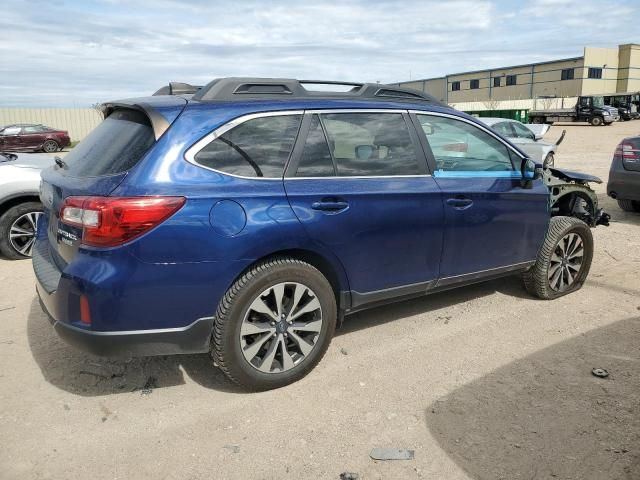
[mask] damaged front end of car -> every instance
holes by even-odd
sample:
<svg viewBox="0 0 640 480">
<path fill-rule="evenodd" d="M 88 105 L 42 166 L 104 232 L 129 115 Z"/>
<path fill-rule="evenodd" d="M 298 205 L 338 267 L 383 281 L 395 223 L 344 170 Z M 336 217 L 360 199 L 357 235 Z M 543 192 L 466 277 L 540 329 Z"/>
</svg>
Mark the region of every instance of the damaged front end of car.
<svg viewBox="0 0 640 480">
<path fill-rule="evenodd" d="M 599 225 L 609 226 L 610 215 L 598 206 L 598 199 L 595 191 L 590 188 L 589 182 L 602 183 L 600 178 L 587 174 L 549 167 L 542 169 L 542 177 L 545 184 L 550 190 L 550 210 L 552 216 L 571 216 L 581 220 L 591 227 Z"/>
</svg>

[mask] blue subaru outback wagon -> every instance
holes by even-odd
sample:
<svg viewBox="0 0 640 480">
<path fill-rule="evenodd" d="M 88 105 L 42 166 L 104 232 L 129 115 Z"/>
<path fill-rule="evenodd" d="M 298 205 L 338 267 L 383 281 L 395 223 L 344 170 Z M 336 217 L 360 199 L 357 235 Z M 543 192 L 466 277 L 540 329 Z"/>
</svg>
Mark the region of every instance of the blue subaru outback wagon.
<svg viewBox="0 0 640 480">
<path fill-rule="evenodd" d="M 349 313 L 386 302 L 426 294 L 505 275 L 522 274 L 527 291 L 548 300 L 580 289 L 587 276 L 594 251 L 590 227 L 607 222 L 587 182 L 600 180 L 585 174 L 537 167 L 521 151 L 486 126 L 421 92 L 376 84 L 343 84 L 343 91 L 329 91 L 318 82 L 283 79 L 224 78 L 200 88 L 175 83 L 151 96 L 103 104 L 105 120 L 65 158 L 42 174 L 41 197 L 45 211 L 38 230 L 33 259 L 39 297 L 58 334 L 68 342 L 99 355 L 148 355 L 210 352 L 214 361 L 233 381 L 252 389 L 270 389 L 299 380 L 319 362 L 330 343 L 337 321 Z"/>
</svg>

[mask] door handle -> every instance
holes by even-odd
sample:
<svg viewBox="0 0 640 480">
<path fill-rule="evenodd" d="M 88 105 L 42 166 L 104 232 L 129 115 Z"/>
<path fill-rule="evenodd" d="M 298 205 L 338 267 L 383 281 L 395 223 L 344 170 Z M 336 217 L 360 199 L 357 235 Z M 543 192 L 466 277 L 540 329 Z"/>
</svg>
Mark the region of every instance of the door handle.
<svg viewBox="0 0 640 480">
<path fill-rule="evenodd" d="M 454 198 L 450 198 L 446 200 L 446 204 L 452 206 L 457 209 L 465 209 L 469 207 L 473 204 L 473 200 L 463 197 L 456 197 Z"/>
<path fill-rule="evenodd" d="M 329 201 L 321 200 L 323 201 L 313 202 L 311 208 L 315 210 L 326 211 L 338 211 L 346 209 L 348 207 L 348 203 L 344 201 Z"/>
</svg>

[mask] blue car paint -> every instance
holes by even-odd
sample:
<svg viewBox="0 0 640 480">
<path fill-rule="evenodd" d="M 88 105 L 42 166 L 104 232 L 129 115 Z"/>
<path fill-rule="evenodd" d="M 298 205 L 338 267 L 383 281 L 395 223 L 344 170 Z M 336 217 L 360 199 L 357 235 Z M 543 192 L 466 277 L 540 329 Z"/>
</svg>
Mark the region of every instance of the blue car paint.
<svg viewBox="0 0 640 480">
<path fill-rule="evenodd" d="M 546 232 L 548 220 L 548 191 L 538 179 L 531 190 L 522 189 L 517 178 L 501 178 L 500 174 L 470 178 L 444 175 L 363 179 L 339 178 L 317 180 L 247 179 L 221 174 L 186 162 L 185 151 L 216 128 L 240 116 L 264 111 L 357 108 L 416 110 L 449 113 L 483 126 L 472 117 L 445 107 L 401 102 L 317 100 L 188 103 L 176 97 L 156 97 L 135 102 L 154 104 L 154 108 L 171 125 L 139 163 L 127 173 L 103 178 L 73 179 L 54 169 L 43 172 L 44 181 L 55 186 L 56 196 L 39 227 L 37 242 L 53 241 L 47 233 L 64 198 L 70 195 L 103 195 L 124 196 L 171 195 L 187 197 L 185 206 L 156 228 L 124 246 L 107 249 L 82 246 L 59 253 L 51 249 L 62 276 L 55 293 L 39 291 L 54 320 L 98 332 L 127 331 L 186 327 L 199 318 L 212 316 L 219 301 L 234 280 L 256 260 L 281 252 L 308 253 L 324 260 L 334 272 L 337 292 L 366 293 L 533 260 Z M 318 212 L 308 206 L 315 200 L 325 197 L 343 197 L 350 205 L 341 213 Z M 216 212 L 216 204 L 233 200 L 242 210 L 244 228 L 239 229 L 239 218 L 225 219 L 225 210 Z M 81 294 L 88 295 L 93 320 L 90 327 L 80 323 L 77 300 Z M 460 211 L 446 204 L 448 197 L 462 194 L 472 197 L 473 207 Z"/>
</svg>

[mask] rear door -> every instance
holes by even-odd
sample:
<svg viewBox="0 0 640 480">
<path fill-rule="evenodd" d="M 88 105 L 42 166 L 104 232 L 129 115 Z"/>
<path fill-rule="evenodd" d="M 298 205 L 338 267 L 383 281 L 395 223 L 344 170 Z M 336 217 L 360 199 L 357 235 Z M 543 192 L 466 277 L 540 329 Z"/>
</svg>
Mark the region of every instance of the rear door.
<svg viewBox="0 0 640 480">
<path fill-rule="evenodd" d="M 129 169 L 136 165 L 155 142 L 154 132 L 146 115 L 139 111 L 131 109 L 120 109 L 115 111 L 94 130 L 64 158 L 65 166 L 55 166 L 42 172 L 41 198 L 45 207 L 44 222 L 53 257 L 62 269 L 76 255 L 83 234 L 79 228 L 59 222 L 59 213 L 64 200 L 70 196 L 107 196 L 120 184 Z M 39 236 L 43 234 L 41 229 Z"/>
<path fill-rule="evenodd" d="M 23 127 L 20 137 L 21 146 L 26 149 L 39 149 L 45 141 L 46 137 L 46 133 L 43 127 L 36 125 L 31 126 L 27 126 Z"/>
<path fill-rule="evenodd" d="M 445 226 L 439 285 L 461 281 L 521 266 L 535 259 L 539 247 L 545 235 L 549 220 L 548 203 L 548 190 L 541 180 L 535 181 L 531 190 L 521 187 L 520 158 L 492 132 L 468 120 L 447 114 L 425 113 L 415 112 L 413 118 L 424 142 L 435 180 L 443 195 Z M 450 150 L 449 144 L 456 145 L 454 156 Z"/>
<path fill-rule="evenodd" d="M 442 241 L 443 211 L 438 187 L 428 171 L 424 155 L 406 111 L 337 111 L 307 112 L 284 182 L 290 204 L 312 240 L 333 252 L 342 263 L 348 275 L 354 306 L 402 294 L 423 291 L 437 278 Z"/>
</svg>

